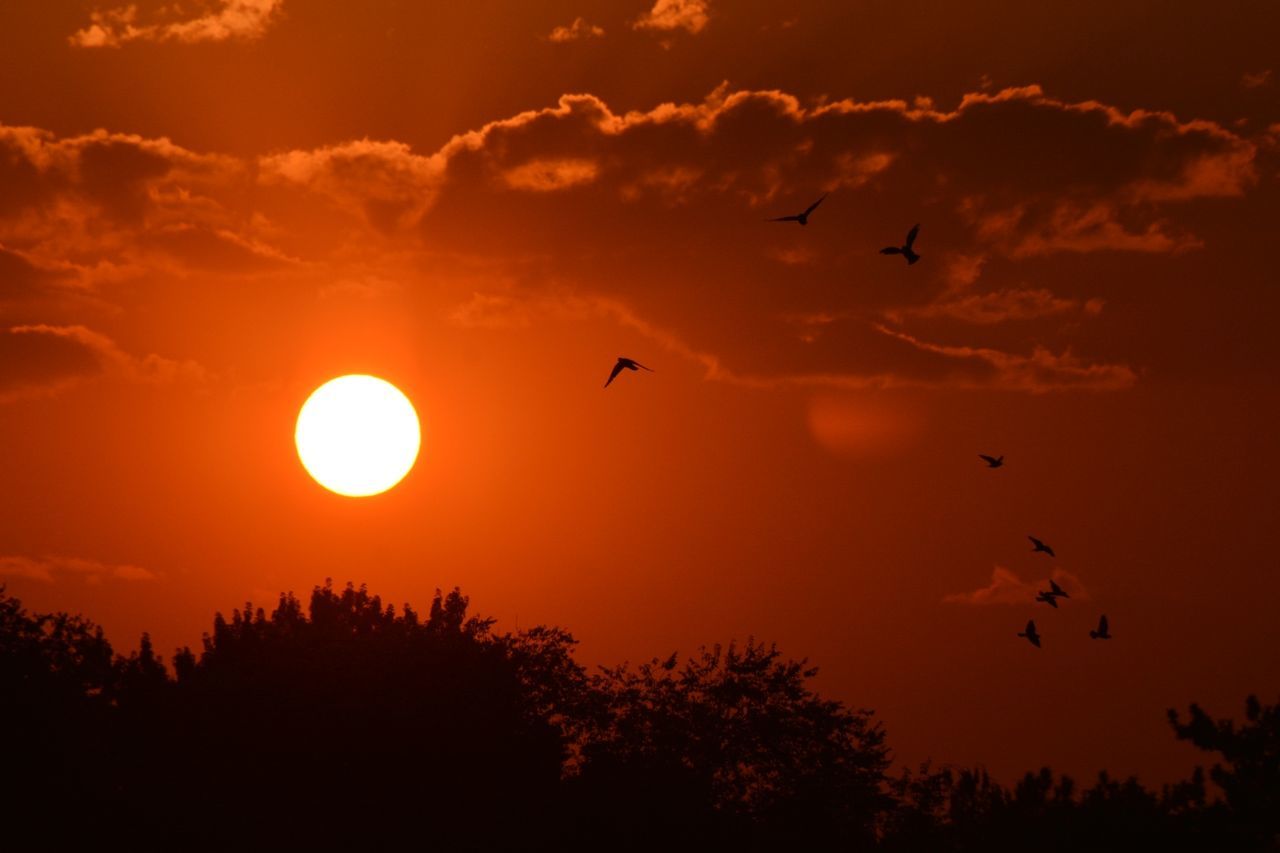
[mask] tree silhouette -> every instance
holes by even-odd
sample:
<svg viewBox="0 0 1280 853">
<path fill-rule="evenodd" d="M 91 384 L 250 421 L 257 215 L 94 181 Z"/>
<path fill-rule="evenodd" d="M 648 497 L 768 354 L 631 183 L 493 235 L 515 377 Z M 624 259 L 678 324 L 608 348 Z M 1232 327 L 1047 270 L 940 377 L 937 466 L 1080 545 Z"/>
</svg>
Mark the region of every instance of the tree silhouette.
<svg viewBox="0 0 1280 853">
<path fill-rule="evenodd" d="M 1157 792 L 1104 773 L 1087 789 L 1045 767 L 1004 788 L 980 769 L 922 766 L 889 779 L 885 734 L 870 712 L 819 697 L 809 686 L 816 670 L 760 642 L 706 648 L 682 663 L 677 655 L 588 673 L 573 657 L 575 639 L 563 629 L 542 626 L 498 636 L 491 620 L 468 616 L 468 599 L 458 591 L 435 595 L 425 619 L 407 605 L 398 610 L 361 587 L 315 587 L 307 604 L 285 593 L 270 612 L 250 605 L 216 618 L 199 651 L 178 650 L 171 676 L 147 635 L 129 656 L 116 656 L 99 628 L 77 615 L 29 613 L 0 586 L 0 723 L 5 739 L 0 787 L 0 849 L 123 848 L 138 850 L 381 849 L 501 850 L 826 849 L 901 851 L 1125 851 L 1160 848 L 1229 851 L 1280 850 L 1280 709 L 1248 697 L 1244 723 L 1213 719 L 1194 704 L 1186 721 L 1169 711 L 1175 735 L 1223 758 L 1209 773 L 1218 795 L 1207 790 L 1203 771 Z"/>
<path fill-rule="evenodd" d="M 1184 724 L 1175 708 L 1168 711 L 1169 720 L 1178 739 L 1187 740 L 1202 750 L 1219 753 L 1225 762 L 1215 764 L 1210 771 L 1211 780 L 1222 789 L 1230 812 L 1231 832 L 1239 842 L 1260 845 L 1259 849 L 1280 849 L 1280 705 L 1262 705 L 1254 694 L 1246 698 L 1244 725 L 1237 726 L 1232 720 L 1215 720 L 1194 703 L 1189 707 L 1189 719 Z"/>
<path fill-rule="evenodd" d="M 602 723 L 584 746 L 584 768 L 578 785 L 591 792 L 592 815 L 605 824 L 619 825 L 637 810 L 646 816 L 645 833 L 659 838 L 675 824 L 687 832 L 691 826 L 703 842 L 732 840 L 739 846 L 765 849 L 821 842 L 872 842 L 878 813 L 888 802 L 882 789 L 888 760 L 883 733 L 867 711 L 852 711 L 814 694 L 805 682 L 817 672 L 800 661 L 783 660 L 775 647 L 748 641 L 745 646 L 713 646 L 678 667 L 676 656 L 631 667 L 605 668 L 592 682 L 606 705 Z M 637 846 L 649 839 L 635 836 Z"/>
<path fill-rule="evenodd" d="M 186 746 L 178 776 L 202 778 L 199 797 L 226 815 L 241 816 L 265 834 L 297 839 L 296 817 L 328 801 L 359 820 L 311 827 L 316 841 L 367 844 L 370 822 L 392 837 L 431 837 L 439 844 L 496 847 L 517 837 L 526 825 L 538 823 L 555 793 L 565 750 L 559 730 L 542 717 L 509 652 L 510 643 L 490 634 L 491 621 L 466 617 L 467 599 L 457 592 L 437 594 L 425 622 L 408 606 L 400 613 L 360 586 L 336 590 L 329 583 L 312 591 L 307 616 L 296 597 L 283 595 L 271 615 L 247 605 L 228 620 L 219 615 L 197 661 L 184 652 L 173 695 L 165 698 L 164 716 L 183 721 L 170 738 Z M 189 823 L 190 813 L 174 824 L 175 831 Z M 488 819 L 495 812 L 505 814 L 504 822 Z"/>
<path fill-rule="evenodd" d="M 100 781 L 110 761 L 104 745 L 109 742 L 110 711 L 116 684 L 111 648 L 100 629 L 76 615 L 28 613 L 17 599 L 8 596 L 0 585 L 0 730 L 4 737 L 3 769 L 0 773 L 0 807 L 22 821 L 34 839 L 46 836 L 46 806 L 53 801 L 78 805 L 77 819 L 88 822 L 101 821 L 109 808 L 110 791 Z"/>
</svg>

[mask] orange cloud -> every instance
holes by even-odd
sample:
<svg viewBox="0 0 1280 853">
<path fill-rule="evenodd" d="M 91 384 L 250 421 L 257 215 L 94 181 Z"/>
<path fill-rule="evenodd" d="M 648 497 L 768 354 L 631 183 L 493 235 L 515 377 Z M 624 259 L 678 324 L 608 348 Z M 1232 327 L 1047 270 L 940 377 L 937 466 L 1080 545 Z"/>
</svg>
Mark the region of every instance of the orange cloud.
<svg viewBox="0 0 1280 853">
<path fill-rule="evenodd" d="M 27 301 L 43 293 L 66 284 L 72 275 L 67 269 L 55 267 L 51 269 L 35 263 L 23 253 L 10 250 L 0 244 L 0 305 L 7 303 Z"/>
<path fill-rule="evenodd" d="M 1140 231 L 1128 229 L 1120 222 L 1117 206 L 1108 202 L 1097 202 L 1088 206 L 1061 203 L 1044 212 L 1034 224 L 1028 224 L 1027 206 L 1019 206 L 981 217 L 976 223 L 977 233 L 1004 254 L 1017 258 L 1064 252 L 1129 251 L 1157 253 L 1183 251 L 1201 246 L 1201 241 L 1188 234 L 1169 234 L 1165 222 L 1150 222 Z M 1191 187 L 1184 187 L 1166 198 L 1192 198 Z"/>
<path fill-rule="evenodd" d="M 218 232 L 237 234 L 237 239 L 222 241 L 229 250 L 242 253 L 244 246 L 234 247 L 240 236 L 251 240 L 256 220 L 237 210 L 250 184 L 246 165 L 232 157 L 191 152 L 164 138 L 153 139 L 102 130 L 63 139 L 38 128 L 0 126 L 0 179 L 7 187 L 0 204 L 0 241 L 38 266 L 72 273 L 80 286 L 89 287 L 103 280 L 114 280 L 148 263 L 143 256 L 164 250 L 161 234 L 173 230 L 206 230 L 216 243 Z"/>
<path fill-rule="evenodd" d="M 1 174 L 8 190 L 0 209 L 26 208 L 29 216 L 0 227 L 0 238 L 12 243 L 88 231 L 77 201 L 90 203 L 119 220 L 202 225 L 239 233 L 253 216 L 250 184 L 315 191 L 385 232 L 417 222 L 451 188 L 466 194 L 498 174 L 505 189 L 557 190 L 602 178 L 598 163 L 608 162 L 619 195 L 634 200 L 655 189 L 666 204 L 692 203 L 698 196 L 743 197 L 754 207 L 773 201 L 785 186 L 862 188 L 874 181 L 894 181 L 905 194 L 936 192 L 940 182 L 985 248 L 1016 256 L 1101 250 L 1178 251 L 1199 243 L 1152 212 L 1157 206 L 1209 197 L 1238 196 L 1256 180 L 1256 145 L 1210 122 L 1181 122 L 1168 113 L 1124 112 L 1093 102 L 1071 103 L 1046 97 L 1037 86 L 966 96 L 952 112 L 903 101 L 860 102 L 848 99 L 804 107 L 795 96 L 776 91 L 731 91 L 722 86 L 701 103 L 670 104 L 619 114 L 592 95 L 564 95 L 555 106 L 521 113 L 456 136 L 437 151 L 418 153 L 402 142 L 366 139 L 263 156 L 252 162 L 188 151 L 166 140 L 103 132 L 61 139 L 35 128 L 0 127 Z M 1017 149 L 990 151 L 1011 136 L 1018 136 Z"/>
<path fill-rule="evenodd" d="M 636 201 L 649 194 L 657 195 L 668 205 L 679 205 L 687 201 L 688 193 L 697 185 L 703 174 L 701 169 L 688 166 L 671 165 L 656 167 L 639 175 L 634 181 L 621 187 L 620 192 L 623 199 L 629 201 Z"/>
<path fill-rule="evenodd" d="M 558 26 L 554 28 L 547 37 L 551 42 L 560 43 L 603 37 L 606 31 L 601 27 L 591 24 L 579 15 L 571 24 Z"/>
<path fill-rule="evenodd" d="M 988 387 L 1037 393 L 1073 389 L 1099 391 L 1123 390 L 1132 387 L 1138 375 L 1130 366 L 1118 364 L 1089 364 L 1073 356 L 1069 351 L 1057 355 L 1042 347 L 1035 347 L 1030 355 L 1021 355 L 984 347 L 943 345 L 926 342 L 903 332 L 895 331 L 883 326 L 876 326 L 884 334 L 924 351 L 954 359 L 982 365 L 990 369 L 990 375 L 979 377 L 955 376 L 955 387 Z"/>
<path fill-rule="evenodd" d="M 194 43 L 234 40 L 252 40 L 261 38 L 278 16 L 285 0 L 223 0 L 205 14 L 189 18 L 143 24 L 139 24 L 137 6 L 132 4 L 123 7 L 91 12 L 89 25 L 70 36 L 69 41 L 73 46 L 85 48 L 116 47 L 135 41 Z M 173 6 L 172 11 L 177 12 L 181 7 Z"/>
<path fill-rule="evenodd" d="M 409 146 L 398 142 L 379 142 L 365 139 L 311 150 L 295 150 L 261 158 L 258 163 L 259 179 L 266 185 L 302 187 L 326 197 L 339 206 L 359 211 L 370 224 L 383 231 L 393 230 L 418 219 L 432 203 L 443 173 L 444 159 L 438 156 L 422 156 L 413 153 Z"/>
<path fill-rule="evenodd" d="M 1005 605 L 1028 604 L 1034 602 L 1037 593 L 1046 582 L 1026 582 L 1006 567 L 996 566 L 993 570 L 990 583 L 986 586 L 969 592 L 950 594 L 943 597 L 942 603 L 970 605 Z M 1055 568 L 1050 577 L 1075 599 L 1088 600 L 1089 594 L 1076 575 L 1063 569 Z"/>
<path fill-rule="evenodd" d="M 552 105 L 492 121 L 424 152 L 398 141 L 362 139 L 243 158 L 187 150 L 169 141 L 106 131 L 61 138 L 38 128 L 0 126 L 0 240 L 23 294 L 49 292 L 47 272 L 85 289 L 149 271 L 179 277 L 191 272 L 324 271 L 330 282 L 396 280 L 445 246 L 457 258 L 484 258 L 496 280 L 524 276 L 510 306 L 478 302 L 452 317 L 459 326 L 491 326 L 501 314 L 533 318 L 577 281 L 580 313 L 613 316 L 697 364 L 708 379 L 761 388 L 988 387 L 1033 392 L 1130 388 L 1138 375 L 1129 365 L 1096 363 L 1057 344 L 1019 353 L 1009 341 L 933 343 L 899 326 L 906 321 L 940 317 L 989 328 L 1007 320 L 1097 315 L 1103 302 L 1031 288 L 973 289 L 993 259 L 1004 265 L 1055 252 L 1177 252 L 1201 243 L 1176 217 L 1196 200 L 1234 198 L 1256 185 L 1258 141 L 1206 121 L 1184 121 L 1166 112 L 1124 111 L 1094 101 L 1064 102 L 1033 86 L 967 95 L 950 111 L 927 99 L 805 102 L 787 92 L 734 90 L 723 84 L 702 100 L 620 112 L 592 94 L 564 94 Z M 873 251 L 913 221 L 921 203 L 934 212 L 924 231 L 926 288 L 912 292 L 924 305 L 894 305 L 904 293 L 881 276 L 896 275 Z M 705 307 L 648 297 L 637 281 L 674 273 L 730 280 L 742 298 L 724 306 L 726 323 L 707 323 Z M 786 229 L 743 238 L 763 217 L 808 203 L 822 190 L 835 190 L 813 227 L 840 222 L 869 245 L 841 249 Z M 779 269 L 767 259 L 788 263 L 797 302 L 784 304 L 760 294 Z M 792 314 L 821 314 L 841 318 L 824 328 L 786 329 Z M 493 280 L 466 282 L 454 301 L 473 291 L 492 293 Z M 746 339 L 786 341 L 764 351 Z M 828 288 L 831 281 L 857 282 L 859 287 Z M 874 325 L 873 318 L 889 318 L 895 330 Z M 580 251 L 586 234 L 594 251 Z"/>
<path fill-rule="evenodd" d="M 908 344 L 904 349 L 926 354 L 931 366 L 916 365 L 900 354 L 883 368 L 836 370 L 825 372 L 751 372 L 731 368 L 723 356 L 688 343 L 683 337 L 645 317 L 627 303 L 612 296 L 564 290 L 524 296 L 477 294 L 451 312 L 450 319 L 458 326 L 470 328 L 510 328 L 531 326 L 544 316 L 567 317 L 592 322 L 607 320 L 647 338 L 663 351 L 699 367 L 704 380 L 764 391 L 784 389 L 819 389 L 835 391 L 906 389 L 1000 390 L 1036 393 L 1071 390 L 1110 391 L 1127 389 L 1136 381 L 1136 374 L 1125 365 L 1088 364 L 1067 353 L 1056 355 L 1038 347 L 1029 357 L 978 347 L 942 347 L 872 324 L 874 334 Z M 821 407 L 810 427 L 820 442 L 836 448 L 845 446 L 849 435 L 869 436 L 877 430 L 864 409 L 849 418 L 846 411 L 830 416 L 832 406 Z M 836 315 L 820 314 L 790 318 L 813 329 L 846 319 Z M 898 427 L 908 428 L 907 422 L 895 421 Z"/>
<path fill-rule="evenodd" d="M 108 337 L 79 325 L 65 326 L 37 324 L 11 327 L 0 332 L 0 403 L 28 396 L 39 396 L 57 393 L 86 378 L 101 375 L 129 382 L 159 384 L 180 381 L 202 381 L 206 374 L 202 367 L 194 362 L 172 360 L 154 354 L 138 357 L 125 352 Z"/>
<path fill-rule="evenodd" d="M 1028 320 L 1068 313 L 1081 312 L 1088 315 L 1101 313 L 1104 303 L 1099 297 L 1083 300 L 1060 297 L 1045 289 L 1010 289 L 948 298 L 921 306 L 889 310 L 885 315 L 899 323 L 906 317 L 926 318 L 948 318 L 981 325 L 987 325 L 1011 321 Z"/>
<path fill-rule="evenodd" d="M 516 189 L 542 192 L 559 190 L 593 181 L 599 173 L 598 165 L 589 159 L 543 159 L 531 161 L 509 169 L 503 173 L 502 178 L 507 186 Z"/>
<path fill-rule="evenodd" d="M 468 301 L 456 307 L 449 316 L 454 324 L 464 328 L 478 328 L 495 329 L 525 327 L 531 325 L 530 311 L 524 303 L 509 296 L 498 294 L 474 293 Z"/>
<path fill-rule="evenodd" d="M 1242 76 L 1240 81 L 1242 86 L 1248 89 L 1253 89 L 1261 87 L 1269 83 L 1273 73 L 1271 69 L 1262 69 L 1255 72 L 1245 72 Z"/>
<path fill-rule="evenodd" d="M 150 570 L 131 564 L 111 564 L 83 558 L 58 556 L 46 556 L 38 558 L 23 556 L 0 556 L 0 577 L 20 577 L 50 583 L 56 582 L 59 578 L 69 576 L 81 576 L 87 583 L 96 584 L 106 579 L 133 581 L 149 581 L 158 579 L 159 575 Z"/>
<path fill-rule="evenodd" d="M 702 31 L 709 22 L 709 3 L 705 0 L 657 0 L 649 11 L 634 22 L 634 28 L 668 32 L 676 30 L 684 30 L 689 33 L 696 34 Z"/>
</svg>

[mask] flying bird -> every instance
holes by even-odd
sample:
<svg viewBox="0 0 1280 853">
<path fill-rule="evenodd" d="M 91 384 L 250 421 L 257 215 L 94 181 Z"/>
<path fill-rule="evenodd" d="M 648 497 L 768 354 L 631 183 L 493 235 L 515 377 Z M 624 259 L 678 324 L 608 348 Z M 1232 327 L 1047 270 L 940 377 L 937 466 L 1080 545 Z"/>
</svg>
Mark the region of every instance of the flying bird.
<svg viewBox="0 0 1280 853">
<path fill-rule="evenodd" d="M 1004 462 L 1004 456 L 994 457 L 984 454 L 978 454 L 980 458 L 986 462 L 989 468 L 995 469 L 1003 466 Z"/>
<path fill-rule="evenodd" d="M 1057 584 L 1054 580 L 1050 579 L 1049 581 L 1051 588 L 1050 592 L 1048 594 L 1058 597 L 1066 598 L 1070 598 L 1070 595 Z"/>
<path fill-rule="evenodd" d="M 802 226 L 807 225 L 809 215 L 820 205 L 825 198 L 827 194 L 825 194 L 812 204 L 803 212 L 799 214 L 775 218 L 767 220 L 773 222 L 784 222 L 793 221 L 797 222 Z"/>
<path fill-rule="evenodd" d="M 1104 613 L 1100 618 L 1099 624 L 1097 630 L 1092 630 L 1088 633 L 1092 639 L 1111 639 L 1109 632 L 1109 625 L 1107 617 Z"/>
<path fill-rule="evenodd" d="M 606 389 L 624 368 L 635 372 L 640 368 L 650 372 L 654 372 L 649 368 L 632 359 L 619 356 L 604 386 Z"/>
<path fill-rule="evenodd" d="M 904 246 L 898 247 L 890 246 L 880 250 L 880 254 L 891 255 L 900 254 L 904 256 L 909 266 L 917 262 L 921 256 L 914 252 L 913 245 L 919 231 L 920 225 L 917 224 L 908 232 Z"/>
<path fill-rule="evenodd" d="M 1046 553 L 1050 556 L 1056 558 L 1056 555 L 1051 547 L 1045 544 L 1045 543 L 1033 536 L 1028 536 L 1028 539 L 1034 544 L 1033 552 L 1042 552 Z"/>
<path fill-rule="evenodd" d="M 1017 636 L 1026 638 L 1032 644 L 1038 648 L 1041 647 L 1040 637 L 1037 632 L 1034 620 L 1029 620 L 1026 627 L 1025 632 L 1018 633 Z"/>
<path fill-rule="evenodd" d="M 1043 602 L 1057 609 L 1058 606 L 1055 594 L 1051 592 L 1039 592 L 1036 597 L 1035 600 L 1039 602 Z"/>
</svg>

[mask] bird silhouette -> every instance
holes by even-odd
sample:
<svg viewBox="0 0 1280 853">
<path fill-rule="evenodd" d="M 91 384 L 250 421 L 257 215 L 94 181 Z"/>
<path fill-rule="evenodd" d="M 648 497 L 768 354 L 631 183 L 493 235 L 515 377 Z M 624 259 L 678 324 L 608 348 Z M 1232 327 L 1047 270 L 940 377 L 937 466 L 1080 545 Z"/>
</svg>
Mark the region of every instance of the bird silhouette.
<svg viewBox="0 0 1280 853">
<path fill-rule="evenodd" d="M 802 226 L 807 225 L 809 215 L 819 206 L 826 197 L 827 194 L 825 194 L 812 204 L 803 212 L 799 214 L 774 218 L 766 221 L 777 222 L 784 222 L 793 221 L 797 222 Z"/>
<path fill-rule="evenodd" d="M 606 389 L 624 368 L 633 371 L 643 369 L 650 372 L 655 372 L 631 358 L 619 357 L 612 370 L 604 386 Z"/>
<path fill-rule="evenodd" d="M 1040 636 L 1037 632 L 1034 620 L 1029 620 L 1026 627 L 1025 632 L 1018 633 L 1017 636 L 1026 638 L 1032 644 L 1038 648 L 1041 648 Z"/>
<path fill-rule="evenodd" d="M 1051 588 L 1049 594 L 1057 597 L 1066 598 L 1070 598 L 1070 595 L 1057 584 L 1054 580 L 1050 579 L 1049 581 Z"/>
<path fill-rule="evenodd" d="M 1039 602 L 1043 602 L 1051 606 L 1056 609 L 1058 608 L 1056 597 L 1052 592 L 1039 592 L 1036 596 L 1035 600 Z"/>
<path fill-rule="evenodd" d="M 1109 625 L 1107 617 L 1104 613 L 1100 618 L 1099 624 L 1097 630 L 1092 630 L 1088 633 L 1092 639 L 1111 639 L 1109 632 Z"/>
<path fill-rule="evenodd" d="M 1056 555 L 1051 547 L 1045 544 L 1045 543 L 1033 536 L 1028 536 L 1028 539 L 1034 544 L 1033 552 L 1042 552 L 1046 553 L 1050 556 L 1056 558 Z"/>
<path fill-rule="evenodd" d="M 889 255 L 900 254 L 904 256 L 909 266 L 915 263 L 922 257 L 913 250 L 913 245 L 919 231 L 920 225 L 916 224 L 908 233 L 904 245 L 900 247 L 889 246 L 880 250 L 881 254 Z"/>
<path fill-rule="evenodd" d="M 1004 456 L 994 457 L 984 454 L 978 454 L 980 458 L 986 462 L 989 468 L 995 469 L 1003 466 L 1004 462 Z"/>
</svg>

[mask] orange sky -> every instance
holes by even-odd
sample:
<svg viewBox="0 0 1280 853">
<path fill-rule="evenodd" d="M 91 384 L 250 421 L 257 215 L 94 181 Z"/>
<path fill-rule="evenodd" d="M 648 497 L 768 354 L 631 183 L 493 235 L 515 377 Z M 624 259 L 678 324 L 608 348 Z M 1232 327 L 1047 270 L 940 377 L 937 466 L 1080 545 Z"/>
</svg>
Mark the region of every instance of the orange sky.
<svg viewBox="0 0 1280 853">
<path fill-rule="evenodd" d="M 1159 781 L 1187 772 L 1197 756 L 1168 733 L 1163 709 L 1195 700 L 1222 715 L 1280 682 L 1276 558 L 1277 293 L 1272 238 L 1280 213 L 1280 11 L 1266 4 L 1052 3 L 733 2 L 710 0 L 421 3 L 270 0 L 104 4 L 13 0 L 0 10 L 0 581 L 32 608 L 83 611 L 123 649 L 149 629 L 162 649 L 198 641 L 214 611 L 350 578 L 399 603 L 459 584 L 502 627 L 554 622 L 572 629 L 588 662 L 636 660 L 753 633 L 819 665 L 822 691 L 880 714 L 899 759 L 985 764 L 1002 777 L 1043 764 L 1087 778 L 1102 767 Z M 340 499 L 307 478 L 291 445 L 297 408 L 321 381 L 348 372 L 374 372 L 403 388 L 424 418 L 423 456 L 403 484 L 376 499 Z M 1028 599 L 1053 571 L 1075 594 L 1057 613 Z M 917 266 L 877 254 L 921 221 Z M 656 368 L 600 388 L 618 354 Z M 807 228 L 761 221 L 801 209 L 830 191 Z M 1045 639 L 1038 653 L 1013 635 L 1034 615 Z M 1086 631 L 1105 610 L 1116 640 L 1090 644 Z M 1030 554 L 1027 533 L 1052 543 L 1058 559 Z M 978 452 L 1007 455 L 1003 471 L 984 470 Z"/>
</svg>

